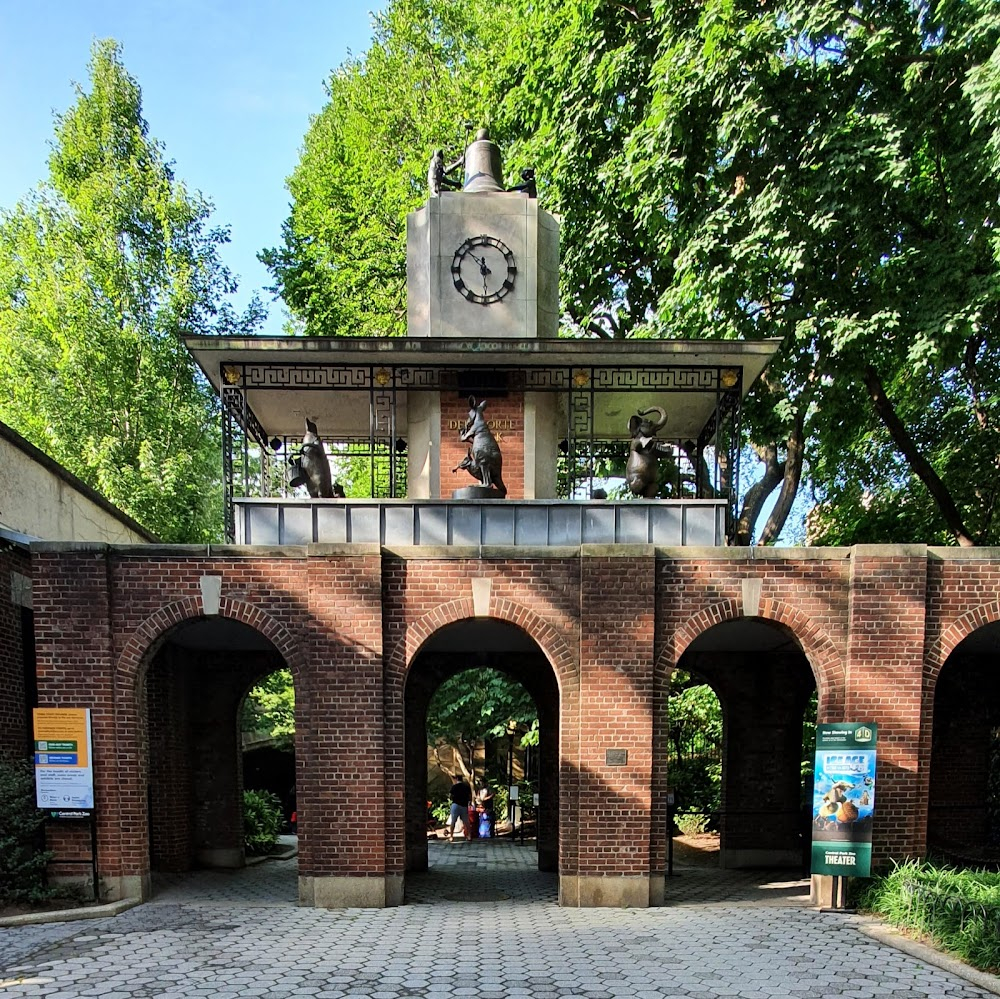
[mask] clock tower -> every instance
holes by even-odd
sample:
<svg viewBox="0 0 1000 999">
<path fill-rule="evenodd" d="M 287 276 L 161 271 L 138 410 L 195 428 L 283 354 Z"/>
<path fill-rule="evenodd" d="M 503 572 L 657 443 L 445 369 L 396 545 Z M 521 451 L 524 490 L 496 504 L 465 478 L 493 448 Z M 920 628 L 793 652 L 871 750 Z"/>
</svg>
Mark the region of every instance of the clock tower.
<svg viewBox="0 0 1000 999">
<path fill-rule="evenodd" d="M 558 224 L 553 216 L 539 208 L 532 181 L 507 191 L 503 185 L 500 151 L 484 128 L 456 166 L 464 166 L 464 184 L 449 181 L 441 153 L 436 153 L 428 175 L 430 194 L 423 207 L 407 216 L 407 332 L 409 337 L 512 339 L 555 337 L 558 332 Z"/>
</svg>

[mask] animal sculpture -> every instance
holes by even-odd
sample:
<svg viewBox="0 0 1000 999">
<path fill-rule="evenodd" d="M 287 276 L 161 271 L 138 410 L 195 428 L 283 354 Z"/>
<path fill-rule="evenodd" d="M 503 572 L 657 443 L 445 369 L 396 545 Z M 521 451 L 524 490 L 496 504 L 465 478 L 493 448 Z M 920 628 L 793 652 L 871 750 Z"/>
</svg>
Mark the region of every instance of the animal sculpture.
<svg viewBox="0 0 1000 999">
<path fill-rule="evenodd" d="M 631 437 L 630 450 L 626 468 L 626 482 L 631 492 L 637 496 L 650 499 L 656 497 L 657 487 L 658 453 L 669 450 L 671 446 L 656 439 L 656 433 L 666 425 L 667 419 L 666 413 L 661 407 L 653 406 L 639 411 L 629 419 L 628 426 Z M 656 421 L 648 419 L 649 414 L 659 414 Z"/>
<path fill-rule="evenodd" d="M 482 481 L 482 473 L 475 463 L 470 449 L 465 458 L 456 467 L 452 469 L 453 473 L 463 469 L 467 470 L 472 475 L 476 478 Z"/>
<path fill-rule="evenodd" d="M 294 487 L 304 484 L 311 498 L 332 498 L 334 495 L 330 465 L 315 423 L 307 417 L 306 422 L 306 430 L 299 453 L 289 460 L 289 484 Z"/>
<path fill-rule="evenodd" d="M 477 405 L 474 395 L 470 397 L 468 418 L 464 428 L 460 435 L 460 440 L 469 444 L 469 449 L 466 457 L 454 471 L 464 467 L 475 478 L 481 481 L 485 488 L 495 488 L 501 498 L 506 497 L 507 489 L 502 479 L 502 454 L 496 441 L 488 426 L 484 413 L 487 403 L 485 399 Z"/>
</svg>

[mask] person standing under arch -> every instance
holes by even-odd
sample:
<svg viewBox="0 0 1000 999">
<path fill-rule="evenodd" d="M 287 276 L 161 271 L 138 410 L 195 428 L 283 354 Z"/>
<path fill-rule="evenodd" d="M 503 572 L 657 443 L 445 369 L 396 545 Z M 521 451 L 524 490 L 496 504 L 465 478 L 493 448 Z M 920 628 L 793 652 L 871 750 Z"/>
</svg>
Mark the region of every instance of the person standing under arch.
<svg viewBox="0 0 1000 999">
<path fill-rule="evenodd" d="M 452 776 L 453 783 L 450 792 L 451 807 L 448 830 L 448 841 L 453 843 L 456 820 L 461 820 L 465 839 L 471 841 L 471 834 L 469 822 L 469 809 L 472 799 L 472 791 L 470 786 L 458 773 Z"/>
</svg>

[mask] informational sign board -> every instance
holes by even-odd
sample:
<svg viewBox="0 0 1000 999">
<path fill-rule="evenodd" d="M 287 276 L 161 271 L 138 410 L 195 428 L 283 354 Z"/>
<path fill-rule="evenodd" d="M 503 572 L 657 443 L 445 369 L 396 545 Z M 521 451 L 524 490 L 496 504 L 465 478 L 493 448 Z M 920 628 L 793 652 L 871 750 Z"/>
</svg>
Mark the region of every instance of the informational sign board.
<svg viewBox="0 0 1000 999">
<path fill-rule="evenodd" d="M 94 808 L 92 755 L 90 710 L 81 708 L 34 708 L 33 712 L 36 801 L 39 808 L 47 810 L 74 810 Z"/>
<path fill-rule="evenodd" d="M 876 782 L 876 742 L 877 726 L 873 723 L 842 723 L 817 724 L 812 825 L 812 854 L 811 871 L 815 874 L 861 877 L 870 877 L 872 832 Z"/>
</svg>

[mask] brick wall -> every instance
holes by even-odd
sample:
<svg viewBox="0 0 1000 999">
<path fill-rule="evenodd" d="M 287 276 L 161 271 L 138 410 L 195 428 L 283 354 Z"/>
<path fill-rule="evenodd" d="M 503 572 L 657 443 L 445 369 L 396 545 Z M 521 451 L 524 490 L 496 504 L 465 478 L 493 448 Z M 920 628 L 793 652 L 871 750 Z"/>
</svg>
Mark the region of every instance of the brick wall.
<svg viewBox="0 0 1000 999">
<path fill-rule="evenodd" d="M 505 397 L 488 398 L 484 415 L 496 439 L 503 458 L 502 475 L 509 499 L 524 498 L 524 405 L 523 392 L 517 391 Z M 460 434 L 465 425 L 469 411 L 468 398 L 449 393 L 441 393 L 441 441 L 440 462 L 442 498 L 449 498 L 455 489 L 482 484 L 464 469 L 453 471 L 467 455 L 470 443 L 460 441 Z"/>
<path fill-rule="evenodd" d="M 846 718 L 879 722 L 877 767 L 878 793 L 873 832 L 872 864 L 884 863 L 890 858 L 922 853 L 927 821 L 927 783 L 929 768 L 921 753 L 922 671 L 925 640 L 926 549 L 915 546 L 912 552 L 887 557 L 883 549 L 860 546 L 854 552 L 851 583 L 852 613 L 846 706 Z"/>
<path fill-rule="evenodd" d="M 559 865 L 563 874 L 624 875 L 662 871 L 665 862 L 666 688 L 670 672 L 696 639 L 717 625 L 758 617 L 801 649 L 793 679 L 779 691 L 781 671 L 768 673 L 773 692 L 748 686 L 752 664 L 726 679 L 731 712 L 743 712 L 729 736 L 752 725 L 752 711 L 769 712 L 773 752 L 791 757 L 810 671 L 820 692 L 819 720 L 870 720 L 879 724 L 879 788 L 874 857 L 921 852 L 925 841 L 934 696 L 939 671 L 962 638 L 1000 619 L 1000 552 L 927 555 L 923 549 L 789 551 L 602 549 L 496 554 L 460 550 L 396 553 L 360 546 L 264 551 L 242 549 L 116 549 L 47 545 L 33 556 L 39 703 L 89 706 L 93 713 L 101 866 L 104 873 L 142 874 L 150 864 L 146 784 L 153 782 L 153 800 L 180 800 L 165 784 L 199 780 L 194 764 L 181 760 L 182 731 L 197 739 L 192 700 L 208 676 L 197 675 L 190 696 L 175 688 L 168 662 L 192 657 L 169 639 L 177 627 L 202 618 L 200 578 L 222 576 L 221 614 L 265 635 L 295 677 L 297 701 L 296 785 L 300 834 L 300 875 L 318 876 L 403 874 L 408 860 L 399 817 L 421 807 L 422 790 L 407 795 L 407 683 L 425 644 L 447 625 L 475 617 L 474 579 L 481 613 L 518 627 L 538 645 L 536 664 L 558 688 L 558 722 L 552 695 L 540 694 L 558 737 L 542 755 L 558 776 Z M 175 864 L 198 829 L 195 815 L 173 844 L 163 830 L 153 833 L 154 853 Z M 728 804 L 746 777 L 748 755 L 732 751 L 727 758 Z M 766 833 L 747 820 L 726 834 L 743 845 Z M 161 655 L 147 683 L 160 716 L 147 719 L 143 687 L 149 662 Z M 219 688 L 223 713 L 235 713 L 236 678 Z M 941 698 L 948 713 L 960 711 L 969 689 Z M 783 784 L 771 790 L 775 805 L 791 793 Z M 232 835 L 220 826 L 210 832 L 216 843 Z M 0 652 L 12 663 L 9 638 Z"/>
<path fill-rule="evenodd" d="M 0 752 L 23 757 L 28 751 L 30 733 L 27 726 L 27 712 L 25 681 L 26 658 L 31 659 L 31 636 L 23 634 L 23 622 L 31 620 L 31 614 L 15 600 L 13 577 L 31 578 L 31 569 L 27 552 L 0 541 L 0 690 L 4 691 L 0 699 Z"/>
</svg>

